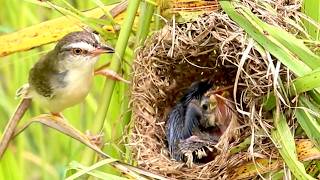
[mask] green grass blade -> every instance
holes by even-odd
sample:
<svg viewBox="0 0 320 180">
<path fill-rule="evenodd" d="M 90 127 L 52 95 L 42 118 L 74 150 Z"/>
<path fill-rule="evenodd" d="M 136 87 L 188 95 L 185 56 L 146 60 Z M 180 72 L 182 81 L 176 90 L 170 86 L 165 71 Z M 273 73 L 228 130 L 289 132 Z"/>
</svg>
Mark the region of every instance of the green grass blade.
<svg viewBox="0 0 320 180">
<path fill-rule="evenodd" d="M 141 16 L 139 19 L 139 28 L 137 32 L 137 40 L 136 47 L 143 44 L 149 32 L 149 28 L 150 28 L 151 21 L 155 7 L 155 5 L 147 2 L 144 2 L 141 8 Z"/>
<path fill-rule="evenodd" d="M 303 164 L 298 160 L 294 139 L 290 131 L 290 129 L 283 114 L 281 113 L 278 114 L 274 113 L 274 121 L 275 129 L 272 131 L 271 135 L 277 146 L 279 146 L 278 150 L 283 159 L 293 174 L 297 179 L 303 180 L 314 179 L 309 175 L 306 172 Z"/>
<path fill-rule="evenodd" d="M 314 53 L 304 44 L 303 40 L 297 38 L 291 34 L 282 29 L 268 24 L 264 22 L 257 17 L 250 11 L 246 8 L 243 9 L 246 14 L 247 19 L 251 18 L 254 23 L 258 24 L 263 30 L 266 37 L 270 36 L 280 43 L 286 48 L 293 54 L 297 56 L 306 64 L 313 69 L 318 68 L 320 65 L 320 57 L 318 56 Z"/>
<path fill-rule="evenodd" d="M 319 23 L 320 21 L 320 1 L 312 0 L 304 0 L 303 2 L 303 6 L 302 10 L 306 15 L 310 17 L 315 21 Z M 318 28 L 311 23 L 305 20 L 304 23 L 308 32 L 315 40 L 319 40 L 320 39 L 319 28 Z"/>
<path fill-rule="evenodd" d="M 128 13 L 126 18 L 122 26 L 116 46 L 115 51 L 116 49 L 115 53 L 112 58 L 110 68 L 116 72 L 120 69 L 123 56 L 125 52 L 129 38 L 132 28 L 136 13 L 139 6 L 140 1 L 138 0 L 134 0 L 129 2 L 128 9 L 127 8 Z M 97 126 L 93 129 L 98 130 L 102 129 L 102 127 L 101 127 L 104 123 L 105 118 L 108 110 L 111 98 L 112 93 L 115 85 L 115 81 L 113 80 L 106 80 L 104 88 L 95 119 Z"/>
<path fill-rule="evenodd" d="M 310 73 L 307 74 L 301 77 L 296 78 L 293 82 L 293 87 L 291 84 L 291 92 L 294 93 L 300 94 L 301 93 L 312 90 L 312 89 L 320 87 L 320 68 L 316 69 Z"/>
<path fill-rule="evenodd" d="M 314 141 L 317 146 L 319 147 L 320 143 L 320 125 L 317 119 L 305 109 L 302 109 L 300 108 L 296 110 L 296 115 L 298 122 L 303 129 L 304 131 L 310 139 Z M 299 98 L 299 106 L 308 108 L 313 111 L 317 113 L 319 113 L 320 111 L 319 109 L 312 105 L 312 103 L 308 101 L 309 100 L 302 96 L 300 97 Z"/>
<path fill-rule="evenodd" d="M 292 71 L 297 75 L 301 76 L 311 72 L 311 68 L 304 63 L 300 60 L 282 44 L 278 40 L 271 36 L 266 34 L 263 28 L 248 16 L 241 8 L 237 7 L 237 10 L 230 1 L 219 1 L 220 4 L 224 11 L 240 26 L 261 45 L 290 69 Z"/>
<path fill-rule="evenodd" d="M 109 68 L 110 69 L 116 72 L 118 72 L 124 62 L 123 57 L 126 51 L 130 35 L 132 31 L 132 28 L 137 11 L 139 6 L 140 0 L 133 0 L 129 2 L 126 17 L 122 25 L 116 45 L 115 49 L 115 53 L 112 58 Z M 95 123 L 93 129 L 92 127 L 93 132 L 100 132 L 105 127 L 107 131 L 110 130 L 114 130 L 114 128 L 109 129 L 106 127 L 114 127 L 116 123 L 118 125 L 124 122 L 119 122 L 119 119 L 115 119 L 107 121 L 105 121 L 109 108 L 111 104 L 111 100 L 114 90 L 116 82 L 114 80 L 106 79 L 102 94 L 100 97 L 100 100 L 97 111 L 94 121 Z M 88 164 L 92 163 L 95 155 L 91 153 L 91 155 L 89 155 L 83 159 L 84 164 Z M 123 132 L 119 132 L 120 127 L 116 132 L 115 137 L 119 137 Z M 108 134 L 111 132 L 105 132 Z M 123 126 L 125 125 L 120 125 Z"/>
<path fill-rule="evenodd" d="M 68 180 L 72 180 L 77 179 L 84 175 L 89 174 L 96 177 L 96 175 L 99 175 L 99 173 L 95 172 L 91 172 L 94 170 L 98 168 L 107 164 L 109 164 L 116 161 L 117 160 L 111 159 L 105 159 L 103 160 L 102 160 L 89 167 L 84 166 L 76 162 L 71 162 L 70 165 L 71 166 L 70 169 L 80 169 L 79 171 L 70 176 L 65 179 Z M 106 178 L 115 179 L 126 179 L 115 175 L 105 173 L 103 178 L 106 179 Z"/>
</svg>

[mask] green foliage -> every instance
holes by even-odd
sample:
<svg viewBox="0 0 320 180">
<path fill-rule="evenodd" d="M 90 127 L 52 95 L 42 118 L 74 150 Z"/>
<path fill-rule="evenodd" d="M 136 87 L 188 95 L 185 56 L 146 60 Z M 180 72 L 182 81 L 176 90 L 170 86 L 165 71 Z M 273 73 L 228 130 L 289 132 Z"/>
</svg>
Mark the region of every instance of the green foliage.
<svg viewBox="0 0 320 180">
<path fill-rule="evenodd" d="M 315 142 L 315 143 L 319 148 L 320 142 L 320 132 L 319 115 L 320 110 L 318 107 L 318 106 L 312 104 L 306 97 L 302 96 L 300 97 L 299 98 L 299 107 L 301 107 L 297 109 L 296 112 L 297 119 L 299 123 L 308 137 Z"/>
<path fill-rule="evenodd" d="M 303 10 L 302 10 L 307 16 L 304 21 L 305 26 L 308 32 L 313 38 L 315 40 L 320 40 L 319 28 L 319 24 L 316 24 L 320 22 L 320 10 L 319 12 L 320 6 L 320 1 L 310 0 L 304 0 L 303 3 Z"/>
<path fill-rule="evenodd" d="M 275 141 L 275 142 L 278 147 L 279 152 L 286 163 L 286 164 L 298 180 L 299 179 L 306 179 L 304 180 L 311 179 L 315 179 L 306 173 L 306 172 L 304 167 L 302 163 L 298 161 L 296 150 L 294 139 L 290 131 L 290 129 L 283 114 L 279 112 L 275 112 L 274 115 L 275 129 L 276 130 L 272 131 L 272 136 Z"/>
</svg>

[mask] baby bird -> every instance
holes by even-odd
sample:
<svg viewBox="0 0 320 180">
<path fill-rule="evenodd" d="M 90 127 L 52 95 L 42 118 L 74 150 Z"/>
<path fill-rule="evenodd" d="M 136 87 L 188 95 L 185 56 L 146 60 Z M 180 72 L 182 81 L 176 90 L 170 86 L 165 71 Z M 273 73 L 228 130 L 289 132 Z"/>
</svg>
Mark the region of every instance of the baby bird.
<svg viewBox="0 0 320 180">
<path fill-rule="evenodd" d="M 223 97 L 228 95 L 227 91 L 223 91 L 222 95 L 217 94 L 215 91 L 215 86 L 209 81 L 202 81 L 191 84 L 191 86 L 169 114 L 166 134 L 170 156 L 179 161 L 189 161 L 185 154 L 188 152 L 194 152 L 205 147 L 214 145 L 218 143 L 219 139 L 228 127 L 233 113 L 229 102 Z M 192 158 L 195 160 L 198 158 Z"/>
<path fill-rule="evenodd" d="M 192 136 L 192 132 L 198 129 L 200 121 L 202 117 L 202 110 L 198 103 L 203 95 L 214 85 L 207 81 L 201 81 L 192 84 L 185 94 L 176 105 L 170 113 L 168 118 L 166 135 L 169 149 L 170 156 L 175 159 L 181 161 L 183 157 L 180 151 L 179 146 L 180 141 L 188 138 Z"/>
</svg>

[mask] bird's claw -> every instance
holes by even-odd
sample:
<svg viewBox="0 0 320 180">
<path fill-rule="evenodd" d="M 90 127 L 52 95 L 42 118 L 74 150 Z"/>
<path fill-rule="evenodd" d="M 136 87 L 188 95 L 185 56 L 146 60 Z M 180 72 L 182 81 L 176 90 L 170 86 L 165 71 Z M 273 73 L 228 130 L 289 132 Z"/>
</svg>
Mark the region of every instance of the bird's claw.
<svg viewBox="0 0 320 180">
<path fill-rule="evenodd" d="M 100 148 L 103 146 L 103 138 L 104 134 L 102 133 L 95 135 L 93 135 L 88 129 L 85 133 L 87 138 L 88 138 L 90 142 Z"/>
</svg>

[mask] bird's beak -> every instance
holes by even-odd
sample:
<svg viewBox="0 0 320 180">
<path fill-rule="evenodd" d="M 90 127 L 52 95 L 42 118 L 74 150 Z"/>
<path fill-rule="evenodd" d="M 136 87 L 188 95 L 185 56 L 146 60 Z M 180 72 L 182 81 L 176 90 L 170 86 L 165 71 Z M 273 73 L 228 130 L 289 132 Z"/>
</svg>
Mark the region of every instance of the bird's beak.
<svg viewBox="0 0 320 180">
<path fill-rule="evenodd" d="M 93 51 L 92 50 L 92 54 L 96 56 L 97 55 L 99 55 L 105 53 L 114 53 L 115 51 L 113 47 L 112 49 L 112 47 L 108 45 L 103 44 L 99 46 Z"/>
</svg>

